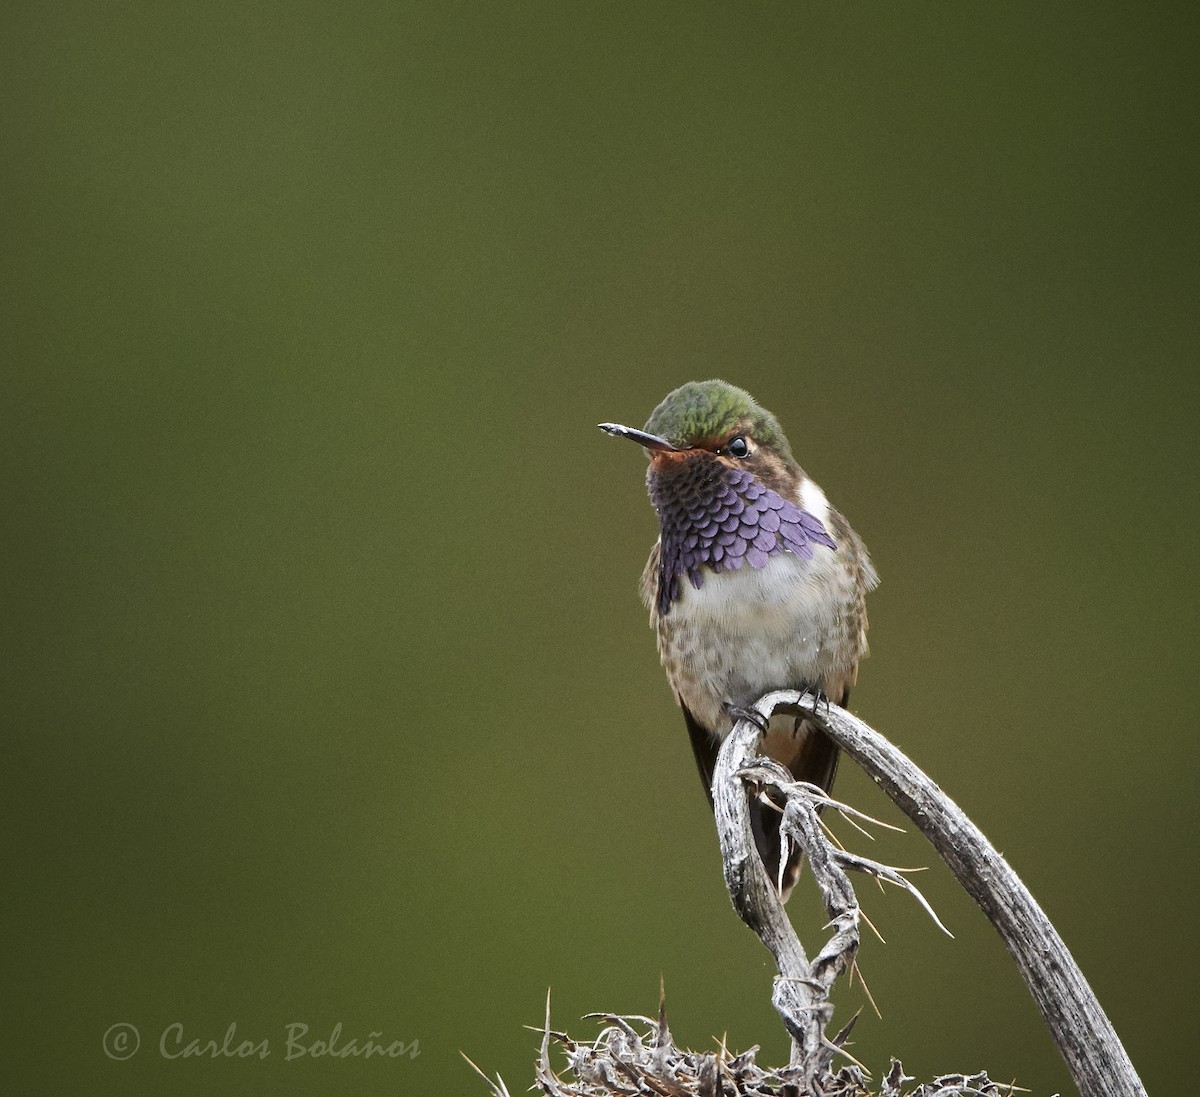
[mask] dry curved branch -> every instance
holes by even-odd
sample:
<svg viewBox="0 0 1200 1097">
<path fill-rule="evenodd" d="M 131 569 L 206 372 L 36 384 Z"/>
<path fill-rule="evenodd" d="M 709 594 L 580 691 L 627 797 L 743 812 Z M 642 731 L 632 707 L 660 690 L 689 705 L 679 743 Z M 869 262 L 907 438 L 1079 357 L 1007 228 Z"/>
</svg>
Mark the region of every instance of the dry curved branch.
<svg viewBox="0 0 1200 1097">
<path fill-rule="evenodd" d="M 768 694 L 753 707 L 766 721 L 777 708 L 803 713 L 816 721 L 875 781 L 922 831 L 1003 938 L 1036 1002 L 1081 1094 L 1091 1097 L 1146 1097 L 1145 1091 L 1115 1031 L 1059 934 L 1010 866 L 956 804 L 894 745 L 847 711 L 791 690 Z M 750 826 L 746 778 L 765 779 L 771 771 L 755 754 L 761 733 L 751 720 L 740 720 L 721 747 L 713 782 L 714 802 L 728 888 L 736 910 L 774 955 L 779 969 L 773 1000 L 793 1038 L 793 1065 L 801 1065 L 809 1078 L 820 1067 L 825 1025 L 831 1012 L 826 994 L 830 982 L 852 961 L 857 945 L 857 903 L 841 868 L 855 866 L 852 855 L 839 854 L 820 831 L 813 800 L 787 790 L 786 822 L 808 856 L 835 929 L 834 937 L 810 963 L 758 858 Z"/>
</svg>

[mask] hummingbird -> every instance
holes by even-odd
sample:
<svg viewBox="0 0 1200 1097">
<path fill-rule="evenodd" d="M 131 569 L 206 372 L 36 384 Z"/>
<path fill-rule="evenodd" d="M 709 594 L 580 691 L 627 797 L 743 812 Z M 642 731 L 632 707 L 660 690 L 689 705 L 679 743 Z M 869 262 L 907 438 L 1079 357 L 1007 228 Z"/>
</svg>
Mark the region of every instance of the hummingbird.
<svg viewBox="0 0 1200 1097">
<path fill-rule="evenodd" d="M 796 461 L 777 419 L 744 390 L 716 379 L 684 384 L 664 397 L 641 430 L 613 423 L 599 424 L 601 430 L 642 445 L 648 457 L 647 488 L 661 528 L 642 575 L 641 588 L 666 674 L 681 709 L 701 779 L 711 806 L 713 774 L 720 745 L 741 716 L 762 720 L 749 707 L 767 692 L 791 688 L 845 706 L 867 648 L 865 596 L 879 581 L 862 540 Z M 765 728 L 761 751 L 787 768 L 796 780 L 831 790 L 838 762 L 838 746 L 808 718 L 776 713 Z M 786 901 L 801 871 L 799 850 L 780 865 L 780 812 L 756 799 L 750 809 L 756 844 L 768 873 Z"/>
</svg>

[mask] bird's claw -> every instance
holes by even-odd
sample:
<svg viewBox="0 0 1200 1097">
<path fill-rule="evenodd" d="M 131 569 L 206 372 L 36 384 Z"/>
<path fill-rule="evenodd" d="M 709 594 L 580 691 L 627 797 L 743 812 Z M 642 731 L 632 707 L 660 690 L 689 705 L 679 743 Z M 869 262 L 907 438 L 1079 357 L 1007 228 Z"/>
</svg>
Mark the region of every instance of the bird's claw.
<svg viewBox="0 0 1200 1097">
<path fill-rule="evenodd" d="M 830 702 L 828 697 L 824 691 L 818 686 L 805 686 L 800 689 L 800 700 L 802 701 L 808 697 L 812 697 L 812 706 L 814 714 L 819 714 L 820 708 L 823 704 L 827 715 L 830 710 Z"/>
<path fill-rule="evenodd" d="M 767 733 L 769 724 L 768 719 L 755 709 L 731 704 L 726 704 L 726 711 L 734 721 L 747 720 L 756 726 L 762 735 Z"/>
</svg>

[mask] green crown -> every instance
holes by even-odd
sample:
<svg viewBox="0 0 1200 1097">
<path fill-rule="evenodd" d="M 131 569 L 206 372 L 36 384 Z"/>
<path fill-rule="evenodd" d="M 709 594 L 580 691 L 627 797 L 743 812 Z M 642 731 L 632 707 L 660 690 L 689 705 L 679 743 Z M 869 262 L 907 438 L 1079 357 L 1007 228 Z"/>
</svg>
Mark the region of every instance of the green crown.
<svg viewBox="0 0 1200 1097">
<path fill-rule="evenodd" d="M 760 444 L 774 449 L 788 460 L 792 456 L 785 436 L 776 417 L 758 404 L 749 393 L 722 380 L 715 379 L 701 382 L 689 382 L 670 392 L 653 411 L 644 428 L 648 432 L 664 438 L 678 446 L 685 446 L 700 440 L 724 437 L 742 423 L 750 423 L 749 433 Z"/>
</svg>

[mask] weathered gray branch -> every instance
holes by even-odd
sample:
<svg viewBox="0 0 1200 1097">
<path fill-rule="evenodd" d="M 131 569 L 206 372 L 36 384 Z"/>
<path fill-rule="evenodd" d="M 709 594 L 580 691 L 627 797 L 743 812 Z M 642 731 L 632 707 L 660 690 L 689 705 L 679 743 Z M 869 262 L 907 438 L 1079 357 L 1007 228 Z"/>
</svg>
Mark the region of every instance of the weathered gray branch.
<svg viewBox="0 0 1200 1097">
<path fill-rule="evenodd" d="M 894 745 L 844 709 L 812 700 L 794 691 L 779 691 L 762 698 L 754 708 L 765 720 L 778 708 L 804 712 L 814 718 L 848 755 L 858 762 L 927 837 L 959 881 L 996 927 L 1018 966 L 1082 1095 L 1089 1097 L 1145 1097 L 1145 1091 L 1124 1048 L 1061 937 L 1010 866 L 952 800 Z M 828 856 L 828 843 L 812 830 L 816 815 L 803 798 L 788 797 L 789 820 L 812 864 L 835 929 L 834 938 L 810 963 L 760 862 L 750 828 L 747 783 L 772 776 L 755 754 L 761 733 L 751 720 L 740 720 L 722 746 L 714 776 L 713 793 L 727 886 L 736 909 L 775 957 L 779 971 L 773 999 L 793 1039 L 793 1064 L 817 1064 L 830 1009 L 826 993 L 829 983 L 852 959 L 857 946 L 857 903 L 840 892 L 838 858 Z"/>
</svg>

